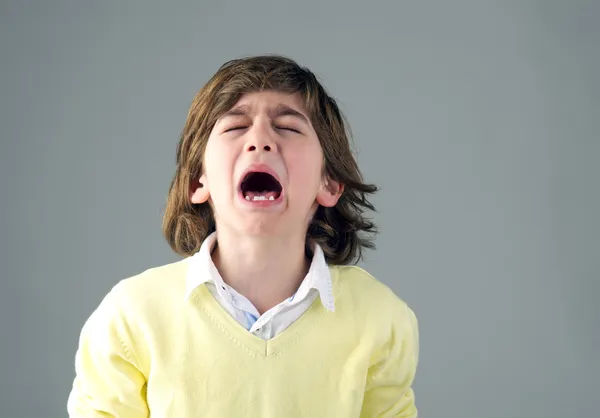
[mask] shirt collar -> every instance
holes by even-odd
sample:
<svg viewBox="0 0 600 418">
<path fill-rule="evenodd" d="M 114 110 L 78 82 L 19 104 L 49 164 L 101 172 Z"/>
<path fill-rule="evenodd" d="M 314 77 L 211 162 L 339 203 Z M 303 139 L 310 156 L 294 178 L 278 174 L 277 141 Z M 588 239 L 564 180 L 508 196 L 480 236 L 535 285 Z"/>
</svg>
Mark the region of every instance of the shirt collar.
<svg viewBox="0 0 600 418">
<path fill-rule="evenodd" d="M 217 240 L 216 232 L 212 232 L 204 241 L 199 251 L 188 259 L 188 269 L 186 279 L 186 291 L 185 298 L 187 299 L 197 287 L 208 282 L 214 283 L 221 290 L 226 286 L 224 281 L 218 271 L 212 260 L 211 253 Z M 333 312 L 335 308 L 330 270 L 321 247 L 315 243 L 313 247 L 313 255 L 309 270 L 293 299 L 306 297 L 308 293 L 311 289 L 317 289 L 321 302 L 325 308 Z"/>
</svg>

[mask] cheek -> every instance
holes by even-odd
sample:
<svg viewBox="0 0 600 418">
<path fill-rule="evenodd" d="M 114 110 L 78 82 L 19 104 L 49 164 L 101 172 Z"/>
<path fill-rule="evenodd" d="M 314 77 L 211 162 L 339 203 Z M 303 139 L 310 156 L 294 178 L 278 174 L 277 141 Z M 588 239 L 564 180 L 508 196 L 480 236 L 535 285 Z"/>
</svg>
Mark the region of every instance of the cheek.
<svg viewBox="0 0 600 418">
<path fill-rule="evenodd" d="M 320 185 L 323 162 L 323 156 L 320 147 L 316 147 L 307 147 L 290 152 L 286 157 L 286 164 L 290 178 L 295 184 L 310 185 L 317 187 Z M 306 192 L 311 192 L 310 188 L 304 187 L 302 189 L 307 189 Z"/>
<path fill-rule="evenodd" d="M 233 165 L 233 155 L 227 148 L 212 144 L 208 142 L 204 157 L 204 172 L 209 184 L 211 195 L 214 198 L 229 192 L 232 186 L 231 181 Z"/>
</svg>

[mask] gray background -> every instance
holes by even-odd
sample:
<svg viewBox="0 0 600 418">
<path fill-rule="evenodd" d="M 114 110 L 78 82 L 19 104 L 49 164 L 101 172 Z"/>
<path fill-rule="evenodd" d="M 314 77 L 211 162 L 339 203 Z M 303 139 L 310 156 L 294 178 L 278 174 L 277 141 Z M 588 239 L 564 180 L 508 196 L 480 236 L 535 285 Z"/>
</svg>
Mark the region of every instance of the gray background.
<svg viewBox="0 0 600 418">
<path fill-rule="evenodd" d="M 340 103 L 351 123 L 365 178 L 380 185 L 376 218 L 381 227 L 377 251 L 369 253 L 363 265 L 415 309 L 421 326 L 421 362 L 415 387 L 421 417 L 594 417 L 599 386 L 599 224 L 600 38 L 598 1 L 517 1 L 359 2 L 310 0 L 285 3 L 278 1 L 199 2 L 119 1 L 2 1 L 0 8 L 0 182 L 1 188 L 0 417 L 65 417 L 79 330 L 88 316 L 117 280 L 177 259 L 160 235 L 161 214 L 174 167 L 175 146 L 193 95 L 225 60 L 249 54 L 282 52 L 314 70 Z"/>
</svg>

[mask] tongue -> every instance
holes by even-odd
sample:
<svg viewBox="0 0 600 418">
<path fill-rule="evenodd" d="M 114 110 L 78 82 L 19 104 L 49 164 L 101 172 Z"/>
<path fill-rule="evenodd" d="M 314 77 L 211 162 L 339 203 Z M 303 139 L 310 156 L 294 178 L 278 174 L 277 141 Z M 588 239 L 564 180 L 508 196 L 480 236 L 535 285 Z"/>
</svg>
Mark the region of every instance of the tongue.
<svg viewBox="0 0 600 418">
<path fill-rule="evenodd" d="M 252 201 L 269 200 L 273 200 L 277 199 L 278 195 L 278 193 L 273 191 L 265 191 L 259 192 L 249 191 L 244 193 L 244 197 L 248 200 Z"/>
</svg>

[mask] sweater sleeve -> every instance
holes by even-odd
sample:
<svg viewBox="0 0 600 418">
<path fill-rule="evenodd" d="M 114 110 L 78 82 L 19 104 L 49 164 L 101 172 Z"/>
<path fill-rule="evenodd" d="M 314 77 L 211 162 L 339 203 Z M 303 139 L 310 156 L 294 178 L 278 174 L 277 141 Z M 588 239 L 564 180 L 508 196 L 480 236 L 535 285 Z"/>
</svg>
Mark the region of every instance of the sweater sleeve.
<svg viewBox="0 0 600 418">
<path fill-rule="evenodd" d="M 417 418 L 417 411 L 412 386 L 417 367 L 419 351 L 418 323 L 415 314 L 409 307 L 402 303 L 400 309 L 393 309 L 393 316 L 391 329 L 386 343 L 374 358 L 368 373 L 361 418 L 389 418 L 396 417 Z"/>
<path fill-rule="evenodd" d="M 119 310 L 113 296 L 110 292 L 86 322 L 81 332 L 79 344 L 75 358 L 75 369 L 76 373 L 71 392 L 68 399 L 67 408 L 70 417 L 108 417 L 131 418 L 148 416 L 148 409 L 145 398 L 146 380 L 133 353 L 129 347 L 130 331 Z"/>
</svg>

